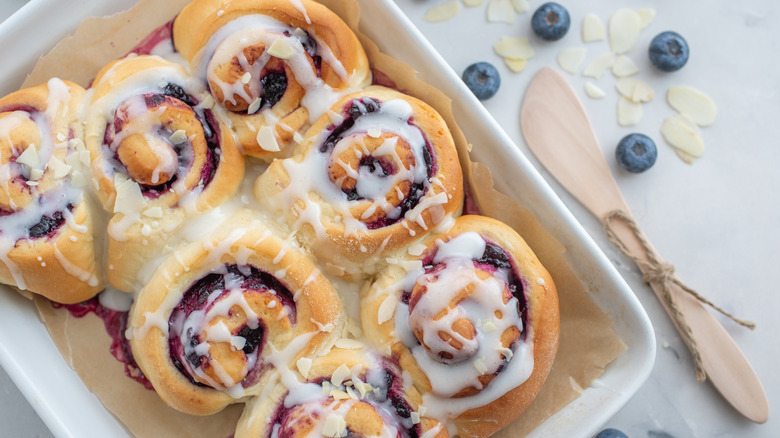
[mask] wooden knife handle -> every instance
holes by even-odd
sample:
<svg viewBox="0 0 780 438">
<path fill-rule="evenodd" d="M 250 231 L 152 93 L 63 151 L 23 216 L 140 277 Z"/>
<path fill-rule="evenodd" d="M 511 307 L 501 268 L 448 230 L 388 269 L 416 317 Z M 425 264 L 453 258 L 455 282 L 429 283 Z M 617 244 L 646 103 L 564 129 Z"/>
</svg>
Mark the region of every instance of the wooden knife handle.
<svg viewBox="0 0 780 438">
<path fill-rule="evenodd" d="M 653 290 L 658 297 L 691 351 L 695 362 L 698 362 L 706 375 L 723 397 L 748 419 L 757 423 L 763 423 L 768 420 L 769 410 L 766 394 L 753 368 L 731 336 L 698 298 L 687 291 L 677 277 L 652 246 L 649 241 L 628 212 L 622 211 L 619 216 L 624 220 L 610 220 L 608 216 L 603 219 L 611 241 L 635 261 Z"/>
</svg>

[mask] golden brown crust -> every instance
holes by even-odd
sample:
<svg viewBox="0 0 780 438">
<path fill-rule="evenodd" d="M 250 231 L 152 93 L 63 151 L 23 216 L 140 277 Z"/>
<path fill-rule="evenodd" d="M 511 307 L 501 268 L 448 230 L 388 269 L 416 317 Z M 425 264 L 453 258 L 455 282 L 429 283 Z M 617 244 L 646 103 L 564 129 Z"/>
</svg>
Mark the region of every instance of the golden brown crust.
<svg viewBox="0 0 780 438">
<path fill-rule="evenodd" d="M 292 158 L 274 161 L 255 184 L 255 195 L 260 202 L 271 210 L 286 217 L 288 222 L 299 227 L 298 235 L 313 250 L 319 261 L 328 271 L 348 278 L 375 271 L 377 262 L 384 264 L 384 257 L 418 240 L 449 217 L 459 213 L 463 202 L 462 173 L 454 143 L 445 122 L 435 110 L 420 100 L 385 87 L 371 87 L 365 90 L 345 96 L 311 127 Z M 317 158 L 326 134 L 339 122 L 339 115 L 346 115 L 351 103 L 373 98 L 382 104 L 399 100 L 408 104 L 412 111 L 409 117 L 411 129 L 422 134 L 433 161 L 433 174 L 424 178 L 425 193 L 405 214 L 392 224 L 371 229 L 365 225 L 347 224 L 348 219 L 357 223 L 368 224 L 381 214 L 388 215 L 388 209 L 382 210 L 383 200 L 392 202 L 397 193 L 402 193 L 405 200 L 414 188 L 404 193 L 398 184 L 377 198 L 347 201 L 345 178 L 339 178 L 338 170 L 343 170 L 349 165 L 338 153 L 326 159 Z M 364 159 L 369 156 L 378 162 L 390 163 L 398 174 L 419 170 L 426 173 L 426 163 L 419 161 L 401 164 L 370 151 L 378 147 L 371 144 L 382 139 L 382 144 L 394 146 L 390 155 L 409 158 L 403 145 L 410 140 L 403 138 L 405 134 L 394 131 L 394 127 L 377 122 L 381 134 L 359 130 L 345 139 L 340 139 L 332 149 L 348 150 L 352 149 Z M 301 176 L 307 173 L 322 175 L 308 190 L 301 191 Z M 320 210 L 319 219 L 312 220 L 305 211 L 310 207 Z M 291 180 L 288 169 L 306 167 L 297 175 L 295 183 Z M 325 160 L 331 167 L 319 168 L 307 168 L 311 163 Z M 328 199 L 326 193 L 338 192 L 337 198 Z M 352 166 L 347 172 L 354 175 L 358 170 Z M 331 180 L 326 181 L 331 168 Z M 323 182 L 330 187 L 320 187 Z"/>
<path fill-rule="evenodd" d="M 261 392 L 276 362 L 266 362 L 274 351 L 283 350 L 296 340 L 289 358 L 292 363 L 299 357 L 316 355 L 319 349 L 333 334 L 320 328 L 329 327 L 334 333 L 341 325 L 341 305 L 337 293 L 307 257 L 268 231 L 252 213 L 243 211 L 233 217 L 230 225 L 207 239 L 184 248 L 165 261 L 141 292 L 131 312 L 130 325 L 134 331 L 131 343 L 135 359 L 163 400 L 171 406 L 183 412 L 198 415 L 207 415 L 218 411 L 229 404 L 240 402 Z M 261 368 L 255 381 L 247 381 L 248 386 L 232 396 L 227 393 L 241 386 L 214 389 L 214 385 L 196 385 L 172 363 L 169 345 L 168 321 L 186 291 L 209 274 L 222 272 L 229 265 L 236 265 L 239 270 L 250 266 L 274 276 L 293 294 L 295 317 L 260 319 L 263 330 L 257 366 Z M 251 299 L 255 293 L 242 287 L 241 294 Z M 220 322 L 208 319 L 201 328 L 211 327 Z M 215 340 L 207 343 L 213 347 L 227 342 Z M 233 316 L 243 307 L 232 306 L 230 311 Z M 219 366 L 217 354 L 207 360 Z M 260 306 L 257 313 L 268 313 Z"/>
<path fill-rule="evenodd" d="M 438 242 L 445 242 L 467 231 L 476 231 L 485 241 L 494 243 L 508 252 L 511 256 L 515 270 L 522 283 L 528 307 L 527 335 L 533 340 L 533 371 L 523 383 L 484 405 L 468 409 L 452 419 L 460 436 L 486 437 L 498 431 L 528 407 L 540 390 L 549 372 L 557 350 L 560 326 L 557 292 L 550 276 L 527 245 L 514 230 L 496 220 L 479 216 L 463 216 L 445 233 L 431 236 L 424 242 L 426 249 L 416 260 L 432 257 Z M 365 334 L 381 350 L 386 349 L 396 358 L 404 369 L 411 374 L 417 387 L 424 393 L 434 391 L 428 376 L 419 364 L 411 350 L 399 339 L 395 315 L 388 313 L 388 305 L 397 306 L 404 291 L 400 285 L 407 275 L 407 270 L 400 265 L 395 265 L 382 272 L 373 284 L 362 292 L 361 313 Z M 473 393 L 461 391 L 451 400 L 456 400 Z M 487 382 L 480 379 L 489 390 L 493 375 Z"/>
<path fill-rule="evenodd" d="M 49 83 L 15 92 L 0 99 L 0 122 L 8 131 L 0 135 L 0 166 L 7 180 L 7 189 L 0 190 L 0 208 L 8 213 L 3 219 L 2 243 L 0 269 L 0 282 L 37 293 L 59 303 L 75 303 L 91 298 L 102 289 L 102 276 L 99 271 L 93 232 L 92 208 L 83 189 L 74 187 L 73 175 L 81 170 L 67 164 L 79 165 L 75 143 L 83 144 L 83 132 L 78 121 L 79 107 L 84 90 L 74 83 L 53 79 Z M 32 177 L 32 170 L 22 171 L 28 167 L 16 162 L 29 147 L 37 147 L 42 163 L 36 167 L 43 171 L 40 177 Z M 54 231 L 40 237 L 29 237 L 31 228 L 39 218 L 53 220 L 57 214 L 62 222 Z M 53 207 L 53 202 L 63 203 Z"/>
<path fill-rule="evenodd" d="M 244 17 L 258 15 L 270 17 L 288 27 L 290 35 L 299 29 L 316 40 L 318 61 L 299 49 L 304 62 L 311 64 L 311 77 L 321 79 L 325 86 L 337 92 L 368 86 L 371 75 L 366 55 L 356 36 L 338 16 L 321 4 L 308 0 L 293 2 L 281 0 L 196 0 L 183 9 L 173 24 L 174 39 L 177 49 L 190 62 L 192 70 L 204 74 L 217 101 L 225 107 L 239 141 L 248 154 L 269 160 L 281 154 L 261 142 L 257 134 L 263 126 L 271 126 L 282 153 L 293 143 L 293 134 L 304 130 L 309 124 L 311 110 L 302 101 L 309 88 L 314 86 L 311 78 L 297 77 L 294 72 L 299 54 L 289 59 L 272 56 L 264 66 L 255 65 L 267 52 L 272 43 L 266 42 L 219 43 L 212 55 L 203 53 L 213 36 L 234 20 Z M 283 72 L 286 79 L 286 90 L 279 101 L 272 104 L 269 114 L 258 110 L 266 107 L 252 109 L 253 98 L 262 98 L 260 79 L 271 72 Z M 274 36 L 270 39 L 289 39 L 278 30 L 257 30 Z M 214 55 L 209 61 L 200 58 Z M 250 34 L 252 29 L 240 29 Z M 242 80 L 247 73 L 251 79 Z M 208 61 L 209 67 L 201 66 Z"/>
</svg>

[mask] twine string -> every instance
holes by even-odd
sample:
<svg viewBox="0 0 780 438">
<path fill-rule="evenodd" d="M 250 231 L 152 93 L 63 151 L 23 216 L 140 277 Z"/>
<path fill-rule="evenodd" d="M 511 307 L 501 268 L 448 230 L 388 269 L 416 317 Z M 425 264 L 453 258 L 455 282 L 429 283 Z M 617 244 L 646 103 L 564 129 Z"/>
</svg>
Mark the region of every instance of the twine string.
<svg viewBox="0 0 780 438">
<path fill-rule="evenodd" d="M 610 242 L 617 247 L 619 251 L 636 263 L 644 273 L 642 279 L 647 285 L 652 283 L 660 285 L 663 293 L 663 298 L 671 311 L 672 317 L 682 333 L 683 339 L 692 355 L 696 369 L 697 380 L 701 382 L 707 379 L 699 350 L 692 331 L 672 294 L 672 285 L 678 286 L 681 290 L 729 318 L 738 324 L 752 330 L 755 329 L 755 323 L 740 319 L 726 311 L 684 284 L 674 274 L 674 267 L 670 264 L 666 263 L 659 259 L 651 247 L 649 242 L 642 234 L 637 223 L 632 217 L 622 210 L 614 210 L 607 215 L 604 220 L 605 231 Z M 622 221 L 632 232 L 639 241 L 644 249 L 647 260 L 633 255 L 613 230 L 613 223 L 616 219 Z"/>
</svg>

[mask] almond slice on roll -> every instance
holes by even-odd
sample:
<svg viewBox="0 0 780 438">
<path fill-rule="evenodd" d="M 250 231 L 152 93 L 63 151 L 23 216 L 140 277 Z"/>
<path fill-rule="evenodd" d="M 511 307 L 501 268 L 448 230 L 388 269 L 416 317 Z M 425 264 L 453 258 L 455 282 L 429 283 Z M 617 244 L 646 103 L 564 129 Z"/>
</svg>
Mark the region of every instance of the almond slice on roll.
<svg viewBox="0 0 780 438">
<path fill-rule="evenodd" d="M 441 224 L 447 223 L 461 210 L 463 199 L 462 173 L 453 140 L 443 119 L 433 108 L 418 99 L 387 88 L 371 87 L 366 90 L 345 96 L 308 130 L 303 141 L 291 158 L 274 161 L 255 183 L 255 195 L 261 204 L 284 220 L 315 255 L 328 272 L 350 279 L 373 273 L 383 265 L 388 255 L 416 241 Z"/>
<path fill-rule="evenodd" d="M 224 108 L 241 145 L 247 154 L 269 160 L 284 154 L 300 137 L 303 131 L 318 118 L 343 94 L 370 85 L 371 75 L 366 55 L 356 36 L 341 18 L 321 4 L 308 0 L 196 0 L 182 10 L 173 25 L 175 47 L 189 63 L 195 77 L 208 87 L 217 103 Z"/>
<path fill-rule="evenodd" d="M 559 331 L 559 313 L 557 291 L 549 274 L 520 236 L 500 221 L 480 216 L 461 216 L 447 232 L 428 236 L 418 254 L 383 270 L 372 284 L 362 292 L 361 315 L 365 334 L 378 349 L 395 358 L 412 376 L 430 416 L 444 422 L 453 422 L 459 436 L 488 436 L 500 429 L 525 410 L 537 395 L 549 372 L 558 347 Z"/>
<path fill-rule="evenodd" d="M 419 392 L 405 382 L 402 371 L 395 362 L 369 349 L 335 349 L 310 361 L 304 367 L 298 366 L 279 375 L 277 384 L 263 395 L 248 402 L 237 427 L 235 438 L 250 438 L 267 437 L 290 438 L 348 436 L 392 438 L 409 438 L 414 437 L 445 438 L 449 436 L 444 425 L 426 416 Z"/>
<path fill-rule="evenodd" d="M 91 298 L 102 289 L 103 279 L 97 257 L 93 220 L 93 211 L 86 189 L 88 181 L 88 157 L 85 152 L 81 126 L 78 119 L 80 105 L 84 90 L 76 84 L 52 78 L 46 84 L 14 92 L 0 99 L 0 282 L 41 295 L 60 303 L 75 303 Z"/>
<path fill-rule="evenodd" d="M 130 315 L 130 344 L 136 361 L 162 399 L 169 405 L 185 413 L 206 415 L 217 412 L 230 404 L 244 401 L 262 392 L 276 368 L 288 368 L 300 357 L 315 355 L 342 328 L 341 305 L 337 293 L 306 255 L 271 233 L 253 213 L 242 209 L 213 235 L 177 251 L 163 263 L 140 293 Z"/>
</svg>

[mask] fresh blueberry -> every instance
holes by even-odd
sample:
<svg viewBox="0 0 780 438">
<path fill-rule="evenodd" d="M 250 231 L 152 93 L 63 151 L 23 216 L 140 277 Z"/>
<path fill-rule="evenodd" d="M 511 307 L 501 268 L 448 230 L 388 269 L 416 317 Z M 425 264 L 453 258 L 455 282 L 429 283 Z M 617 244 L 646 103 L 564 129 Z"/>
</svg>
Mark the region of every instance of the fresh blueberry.
<svg viewBox="0 0 780 438">
<path fill-rule="evenodd" d="M 629 438 L 626 434 L 619 430 L 613 428 L 609 428 L 603 430 L 596 435 L 595 438 Z"/>
<path fill-rule="evenodd" d="M 649 47 L 649 57 L 653 65 L 660 70 L 667 72 L 672 72 L 681 69 L 686 63 L 689 57 L 689 47 L 685 39 L 677 33 L 672 31 L 667 31 L 659 34 L 653 39 Z"/>
<path fill-rule="evenodd" d="M 566 8 L 557 3 L 549 2 L 541 5 L 533 14 L 531 23 L 534 33 L 540 38 L 547 41 L 553 41 L 561 39 L 567 32 L 570 26 L 570 16 Z"/>
<path fill-rule="evenodd" d="M 498 71 L 492 64 L 485 62 L 478 62 L 467 67 L 464 71 L 462 77 L 465 83 L 478 99 L 485 100 L 490 98 L 495 95 L 500 85 L 500 75 Z"/>
<path fill-rule="evenodd" d="M 629 172 L 640 173 L 648 169 L 653 166 L 657 158 L 657 149 L 653 140 L 645 135 L 637 133 L 633 133 L 626 136 L 620 140 L 615 153 L 618 164 Z"/>
</svg>

